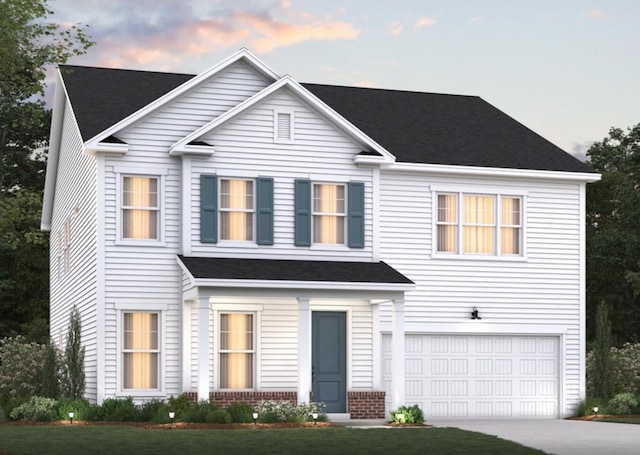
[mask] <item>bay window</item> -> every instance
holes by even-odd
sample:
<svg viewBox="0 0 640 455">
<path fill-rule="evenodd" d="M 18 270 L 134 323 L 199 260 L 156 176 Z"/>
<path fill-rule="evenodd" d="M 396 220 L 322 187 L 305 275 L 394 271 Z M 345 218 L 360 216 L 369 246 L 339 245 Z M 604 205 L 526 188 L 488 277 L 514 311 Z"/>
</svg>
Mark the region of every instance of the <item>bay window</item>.
<svg viewBox="0 0 640 455">
<path fill-rule="evenodd" d="M 448 192 L 436 194 L 436 253 L 471 255 L 484 255 L 505 256 L 522 255 L 522 197 L 516 196 L 477 194 L 469 194 Z"/>
</svg>

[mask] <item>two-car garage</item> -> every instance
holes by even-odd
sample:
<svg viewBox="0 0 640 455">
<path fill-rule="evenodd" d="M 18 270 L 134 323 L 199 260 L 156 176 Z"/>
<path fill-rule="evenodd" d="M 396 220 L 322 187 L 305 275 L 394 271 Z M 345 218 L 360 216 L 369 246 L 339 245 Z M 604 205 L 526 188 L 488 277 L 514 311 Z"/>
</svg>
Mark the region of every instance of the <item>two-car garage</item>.
<svg viewBox="0 0 640 455">
<path fill-rule="evenodd" d="M 406 334 L 405 339 L 405 401 L 407 405 L 418 404 L 424 412 L 426 418 L 506 418 L 511 417 L 534 418 L 557 418 L 559 398 L 559 336 L 434 335 L 418 334 Z M 383 337 L 383 375 L 387 400 L 387 409 L 391 409 L 392 346 L 390 334 Z"/>
</svg>

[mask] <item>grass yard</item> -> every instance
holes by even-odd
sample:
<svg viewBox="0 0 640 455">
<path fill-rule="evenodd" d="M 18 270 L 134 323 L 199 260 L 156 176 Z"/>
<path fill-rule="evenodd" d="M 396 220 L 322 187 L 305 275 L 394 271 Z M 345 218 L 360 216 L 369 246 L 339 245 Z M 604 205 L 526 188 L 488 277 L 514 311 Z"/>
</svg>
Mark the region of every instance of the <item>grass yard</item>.
<svg viewBox="0 0 640 455">
<path fill-rule="evenodd" d="M 249 454 L 253 455 L 270 454 L 347 454 L 386 455 L 397 453 L 404 455 L 417 454 L 498 454 L 523 455 L 544 454 L 544 452 L 491 436 L 449 428 L 404 428 L 382 429 L 317 428 L 211 430 L 147 429 L 124 425 L 51 426 L 47 425 L 0 425 L 0 455 L 44 454 L 61 455 L 81 453 L 117 455 L 154 454 Z"/>
</svg>

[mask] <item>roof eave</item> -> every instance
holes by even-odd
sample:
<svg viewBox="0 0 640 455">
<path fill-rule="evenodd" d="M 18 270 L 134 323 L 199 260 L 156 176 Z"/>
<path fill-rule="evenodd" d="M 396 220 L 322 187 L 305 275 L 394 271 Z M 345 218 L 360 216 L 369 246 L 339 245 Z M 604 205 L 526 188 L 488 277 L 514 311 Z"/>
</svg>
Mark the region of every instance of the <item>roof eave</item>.
<svg viewBox="0 0 640 455">
<path fill-rule="evenodd" d="M 397 162 L 395 163 L 383 166 L 385 170 L 400 171 L 407 171 L 427 173 L 434 173 L 452 175 L 470 176 L 528 178 L 531 179 L 545 179 L 571 181 L 588 183 L 600 180 L 601 176 L 599 173 L 575 172 L 563 171 L 541 170 L 506 168 L 500 168 L 458 165 L 450 165 Z"/>
<path fill-rule="evenodd" d="M 414 290 L 416 286 L 412 283 L 391 283 L 369 282 L 342 282 L 320 281 L 266 280 L 238 279 L 227 279 L 193 278 L 192 285 L 201 287 L 253 288 L 272 289 L 326 290 L 355 291 L 383 291 L 406 292 Z"/>
</svg>

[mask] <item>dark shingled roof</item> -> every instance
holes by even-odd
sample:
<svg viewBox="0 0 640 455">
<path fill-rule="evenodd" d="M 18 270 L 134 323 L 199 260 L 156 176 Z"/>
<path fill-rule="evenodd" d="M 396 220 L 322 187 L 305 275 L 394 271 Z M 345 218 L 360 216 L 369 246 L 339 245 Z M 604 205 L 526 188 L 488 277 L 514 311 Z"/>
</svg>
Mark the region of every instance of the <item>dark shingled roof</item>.
<svg viewBox="0 0 640 455">
<path fill-rule="evenodd" d="M 593 173 L 591 168 L 478 97 L 312 84 L 302 85 L 394 155 L 398 162 L 472 166 Z M 190 79 L 194 75 L 83 67 L 66 65 L 60 68 L 84 141 L 89 139 Z"/>
<path fill-rule="evenodd" d="M 179 259 L 196 279 L 258 280 L 285 281 L 362 283 L 414 284 L 411 280 L 383 262 L 349 262 L 327 261 L 251 259 L 188 257 L 179 255 Z"/>
</svg>

